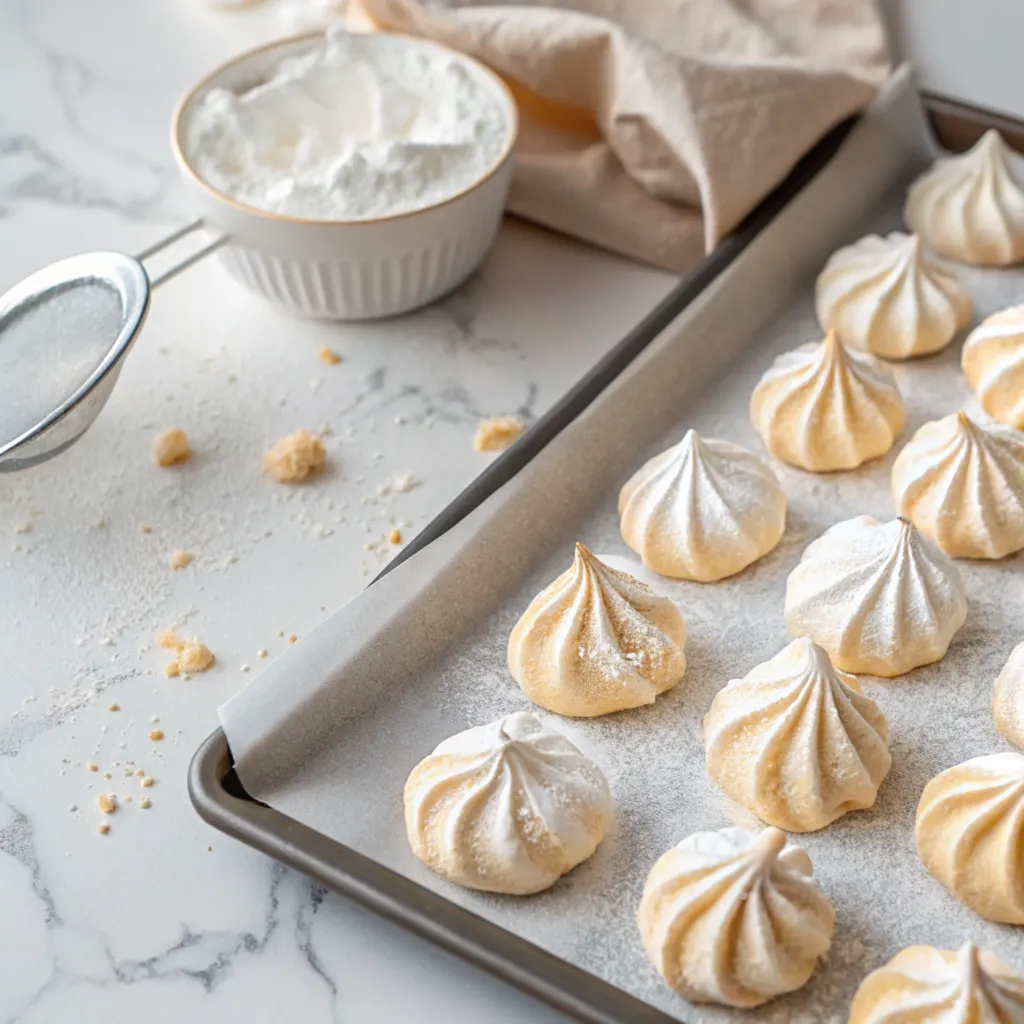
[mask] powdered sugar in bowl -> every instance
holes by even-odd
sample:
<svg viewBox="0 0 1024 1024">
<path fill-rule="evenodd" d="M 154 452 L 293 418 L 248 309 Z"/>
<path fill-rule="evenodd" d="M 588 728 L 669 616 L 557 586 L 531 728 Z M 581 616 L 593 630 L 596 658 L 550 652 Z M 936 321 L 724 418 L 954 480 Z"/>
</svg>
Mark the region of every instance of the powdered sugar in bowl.
<svg viewBox="0 0 1024 1024">
<path fill-rule="evenodd" d="M 231 275 L 287 312 L 309 317 L 363 319 L 390 315 L 422 306 L 454 288 L 477 268 L 492 244 L 501 219 L 512 171 L 512 150 L 518 123 L 515 101 L 499 78 L 476 61 L 432 42 L 390 33 L 355 35 L 335 30 L 285 40 L 243 55 L 209 75 L 182 99 L 172 123 L 172 146 L 203 220 L 229 237 L 220 255 Z"/>
</svg>

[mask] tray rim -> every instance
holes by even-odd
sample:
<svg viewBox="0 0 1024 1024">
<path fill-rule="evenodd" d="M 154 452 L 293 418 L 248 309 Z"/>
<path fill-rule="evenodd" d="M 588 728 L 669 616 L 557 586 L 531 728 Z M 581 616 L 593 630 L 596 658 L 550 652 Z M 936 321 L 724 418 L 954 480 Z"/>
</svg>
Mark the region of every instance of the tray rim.
<svg viewBox="0 0 1024 1024">
<path fill-rule="evenodd" d="M 247 795 L 236 776 L 226 735 L 219 727 L 202 743 L 189 764 L 187 789 L 196 812 L 210 825 L 310 877 L 583 1024 L 680 1024 L 680 1020 L 411 880 Z M 610 385 L 657 336 L 748 246 L 829 162 L 857 120 L 855 116 L 832 128 L 728 238 L 576 382 L 521 438 L 464 488 L 372 582 L 371 586 L 406 559 L 447 532 L 522 469 Z M 1004 124 L 1024 133 L 1024 125 L 948 99 L 921 94 L 928 111 L 965 126 Z"/>
</svg>

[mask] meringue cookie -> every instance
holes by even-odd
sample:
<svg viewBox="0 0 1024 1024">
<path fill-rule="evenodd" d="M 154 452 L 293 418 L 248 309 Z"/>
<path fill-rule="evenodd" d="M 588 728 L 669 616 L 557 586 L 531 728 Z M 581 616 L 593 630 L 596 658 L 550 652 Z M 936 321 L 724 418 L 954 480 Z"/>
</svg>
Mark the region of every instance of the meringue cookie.
<svg viewBox="0 0 1024 1024">
<path fill-rule="evenodd" d="M 905 423 L 905 408 L 894 378 L 878 359 L 845 349 L 832 330 L 821 344 L 811 343 L 779 356 L 754 389 L 750 405 L 750 418 L 772 456 L 806 470 L 820 472 L 853 468 L 888 451 Z"/>
<path fill-rule="evenodd" d="M 1007 267 L 1024 259 L 1024 158 L 1009 147 L 996 130 L 991 129 L 968 152 L 940 159 L 910 187 L 904 213 L 905 223 L 922 235 L 934 251 L 940 255 L 971 264 Z"/>
<path fill-rule="evenodd" d="M 816 312 L 823 330 L 836 330 L 842 342 L 888 359 L 905 359 L 939 351 L 970 321 L 973 302 L 950 270 L 925 256 L 920 235 L 894 232 L 887 236 L 869 235 L 833 254 L 816 281 Z"/>
<path fill-rule="evenodd" d="M 809 546 L 787 580 L 785 612 L 788 629 L 794 637 L 806 636 L 825 648 L 835 666 L 843 671 L 893 677 L 941 659 L 966 618 L 967 604 L 963 582 L 953 561 L 902 516 L 884 525 L 869 516 L 859 516 L 833 526 Z"/>
<path fill-rule="evenodd" d="M 1019 748 L 1024 749 L 1024 642 L 1016 646 L 996 680 L 993 692 L 993 713 L 997 729 L 1009 742 Z"/>
<path fill-rule="evenodd" d="M 686 623 L 676 604 L 628 574 L 614 570 L 595 557 L 581 544 L 577 544 L 573 565 L 533 600 L 511 633 L 508 648 L 508 668 L 528 698 L 540 706 L 566 716 L 590 717 L 653 703 L 657 695 L 675 686 L 685 674 Z"/>
<path fill-rule="evenodd" d="M 977 394 L 982 407 L 993 419 L 1019 430 L 1024 430 L 1024 305 L 1005 309 L 987 318 L 968 336 L 962 351 L 962 367 L 968 381 Z"/>
<path fill-rule="evenodd" d="M 796 639 L 768 662 L 755 667 L 745 678 L 731 681 L 717 694 L 703 722 L 708 774 L 726 794 L 765 822 L 788 831 L 805 832 L 820 829 L 852 810 L 871 807 L 891 764 L 887 720 L 874 702 L 864 695 L 857 679 L 834 668 L 825 650 L 807 639 Z"/>
<path fill-rule="evenodd" d="M 945 553 L 954 557 L 999 559 L 1024 547 L 1024 433 L 996 425 L 983 426 L 960 412 L 922 426 L 895 459 L 892 472 L 893 490 L 898 512 L 911 519 L 920 530 L 936 541 Z"/>
<path fill-rule="evenodd" d="M 851 1005 L 849 1024 L 1021 1024 L 1024 1020 L 1024 980 L 1010 966 L 994 955 L 967 942 L 957 952 L 925 946 L 906 947 L 886 964 L 868 975 L 860 986 Z"/>
<path fill-rule="evenodd" d="M 1024 925 L 1024 873 L 1020 870 L 1024 855 L 1024 754 L 1002 753 L 977 757 L 942 772 L 926 785 L 918 805 L 915 831 L 918 854 L 925 867 L 962 902 L 987 920 Z"/>
<path fill-rule="evenodd" d="M 753 830 L 726 828 L 719 831 L 694 833 L 659 858 L 647 878 L 637 918 L 644 946 L 652 962 L 669 985 L 690 1001 L 719 1003 L 735 1007 L 754 1007 L 805 984 L 831 943 L 835 916 L 829 901 L 812 879 L 812 861 L 801 847 L 788 845 L 785 835 L 777 829 Z"/>
<path fill-rule="evenodd" d="M 614 813 L 607 783 L 601 769 L 564 737 L 529 713 L 516 713 L 484 726 L 472 728 L 445 740 L 409 774 L 404 791 L 405 817 L 409 841 L 415 855 L 435 872 L 466 888 L 516 895 L 532 894 L 548 888 L 561 876 L 592 855 L 604 835 Z"/>
<path fill-rule="evenodd" d="M 708 582 L 734 575 L 775 548 L 785 529 L 786 499 L 768 463 L 740 446 L 722 440 L 702 438 L 690 429 L 679 444 L 646 462 L 623 487 L 618 498 L 622 537 L 650 569 L 665 576 Z"/>
</svg>

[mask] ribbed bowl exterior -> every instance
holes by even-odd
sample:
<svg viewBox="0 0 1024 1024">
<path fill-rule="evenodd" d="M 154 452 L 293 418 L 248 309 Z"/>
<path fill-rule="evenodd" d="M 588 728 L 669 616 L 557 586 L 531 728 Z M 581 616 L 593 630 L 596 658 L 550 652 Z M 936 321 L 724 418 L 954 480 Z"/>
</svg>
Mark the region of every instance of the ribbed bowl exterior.
<svg viewBox="0 0 1024 1024">
<path fill-rule="evenodd" d="M 230 243 L 220 253 L 221 261 L 233 278 L 289 314 L 307 318 L 361 320 L 385 317 L 421 307 L 450 292 L 477 269 L 493 243 L 501 219 L 503 199 L 502 203 L 482 217 L 466 222 L 457 219 L 447 234 L 404 252 L 364 259 L 310 259 L 277 255 L 270 250 Z"/>
<path fill-rule="evenodd" d="M 195 102 L 211 87 L 240 88 L 277 66 L 283 57 L 306 51 L 323 37 L 317 31 L 252 50 L 211 73 L 183 98 L 172 122 L 172 147 L 196 208 L 206 225 L 229 240 L 220 251 L 221 261 L 232 277 L 285 312 L 306 318 L 363 320 L 399 314 L 427 304 L 455 288 L 481 264 L 497 234 L 512 177 L 512 150 L 518 131 L 518 112 L 512 94 L 495 74 L 471 58 L 426 40 L 409 40 L 409 45 L 437 49 L 459 62 L 505 108 L 508 128 L 502 157 L 490 171 L 467 190 L 442 203 L 413 212 L 366 221 L 316 221 L 264 213 L 238 203 L 201 182 L 181 147 L 181 131 Z"/>
</svg>

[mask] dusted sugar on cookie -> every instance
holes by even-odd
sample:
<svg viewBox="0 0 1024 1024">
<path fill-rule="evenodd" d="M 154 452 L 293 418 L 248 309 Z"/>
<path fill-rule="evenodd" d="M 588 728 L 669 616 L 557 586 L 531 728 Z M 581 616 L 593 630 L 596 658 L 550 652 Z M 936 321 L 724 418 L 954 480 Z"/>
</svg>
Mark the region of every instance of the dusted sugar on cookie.
<svg viewBox="0 0 1024 1024">
<path fill-rule="evenodd" d="M 729 682 L 716 696 L 703 722 L 708 774 L 726 794 L 766 823 L 795 833 L 818 830 L 850 811 L 871 807 L 891 764 L 887 721 L 878 706 L 864 694 L 856 678 L 834 668 L 825 649 L 806 639 L 796 639 L 772 659 L 754 668 L 746 677 Z"/>
<path fill-rule="evenodd" d="M 810 344 L 780 355 L 754 388 L 750 408 L 751 420 L 772 456 L 808 471 L 819 472 L 850 469 L 888 452 L 905 423 L 905 406 L 893 376 L 883 363 L 869 355 L 847 350 L 831 330 L 823 342 Z"/>
<path fill-rule="evenodd" d="M 523 896 L 549 888 L 564 874 L 593 854 L 612 821 L 612 801 L 604 773 L 566 738 L 531 714 L 517 713 L 492 723 L 464 731 L 444 741 L 410 773 L 403 792 L 408 839 L 415 855 L 431 869 L 458 885 L 473 889 Z"/>
<path fill-rule="evenodd" d="M 962 411 L 921 426 L 893 463 L 892 484 L 897 508 L 948 555 L 961 558 L 999 559 L 1024 548 L 1024 433 L 993 424 L 981 425 Z"/>
<path fill-rule="evenodd" d="M 938 255 L 970 264 L 993 266 L 1008 266 L 1024 260 L 1024 157 L 1009 146 L 996 129 L 991 129 L 966 153 L 941 158 L 910 187 L 904 213 L 907 224 L 922 235 Z"/>
<path fill-rule="evenodd" d="M 993 692 L 993 714 L 997 729 L 1006 739 L 1018 748 L 1024 749 L 1024 641 L 1016 646 L 996 680 Z"/>
<path fill-rule="evenodd" d="M 921 235 L 893 232 L 887 236 L 869 235 L 833 254 L 817 279 L 815 292 L 817 317 L 824 331 L 836 331 L 843 343 L 887 359 L 904 359 L 931 354 L 945 347 L 970 321 L 973 303 L 951 269 L 925 256 Z"/>
<path fill-rule="evenodd" d="M 807 548 L 786 582 L 785 616 L 790 633 L 795 637 L 806 636 L 825 648 L 835 666 L 843 671 L 895 677 L 942 658 L 967 616 L 967 599 L 961 576 L 952 560 L 902 516 L 883 525 L 868 515 L 835 524 Z"/>
<path fill-rule="evenodd" d="M 985 919 L 1012 924 L 1024 924 L 1024 834 L 1021 823 L 1024 818 L 1024 754 L 1002 753 L 977 757 L 941 772 L 926 785 L 917 808 L 915 832 L 918 854 L 923 864 L 951 893 Z"/>
<path fill-rule="evenodd" d="M 653 703 L 657 696 L 678 684 L 685 671 L 686 624 L 678 606 L 629 574 L 613 570 L 577 543 L 573 565 L 533 600 L 510 634 L 508 649 L 509 670 L 526 695 L 539 706 L 566 716 L 591 717 Z"/>
<path fill-rule="evenodd" d="M 694 1002 L 711 1002 L 739 1008 L 753 1007 L 805 985 L 830 946 L 836 917 L 830 902 L 814 881 L 811 860 L 802 848 L 788 843 L 785 834 L 774 827 L 760 831 L 726 827 L 718 832 L 700 832 L 689 836 L 657 860 L 646 881 L 638 915 L 639 930 L 648 956 L 666 982 L 681 995 Z"/>
<path fill-rule="evenodd" d="M 1019 430 L 1024 430 L 1024 304 L 1002 310 L 984 320 L 968 337 L 962 350 L 961 363 L 966 378 L 977 394 L 982 408 L 996 421 Z"/>
<path fill-rule="evenodd" d="M 651 570 L 666 576 L 708 582 L 732 576 L 767 554 L 777 545 L 785 529 L 786 498 L 770 466 L 755 454 L 728 441 L 702 438 L 695 430 L 689 430 L 679 444 L 646 462 L 622 488 L 619 498 L 620 527 L 623 539 Z"/>
<path fill-rule="evenodd" d="M 1024 981 L 1010 965 L 968 941 L 957 951 L 918 946 L 904 948 L 890 961 L 867 976 L 858 989 L 850 1009 L 849 1024 L 1014 1024 L 1024 1020 Z"/>
</svg>

